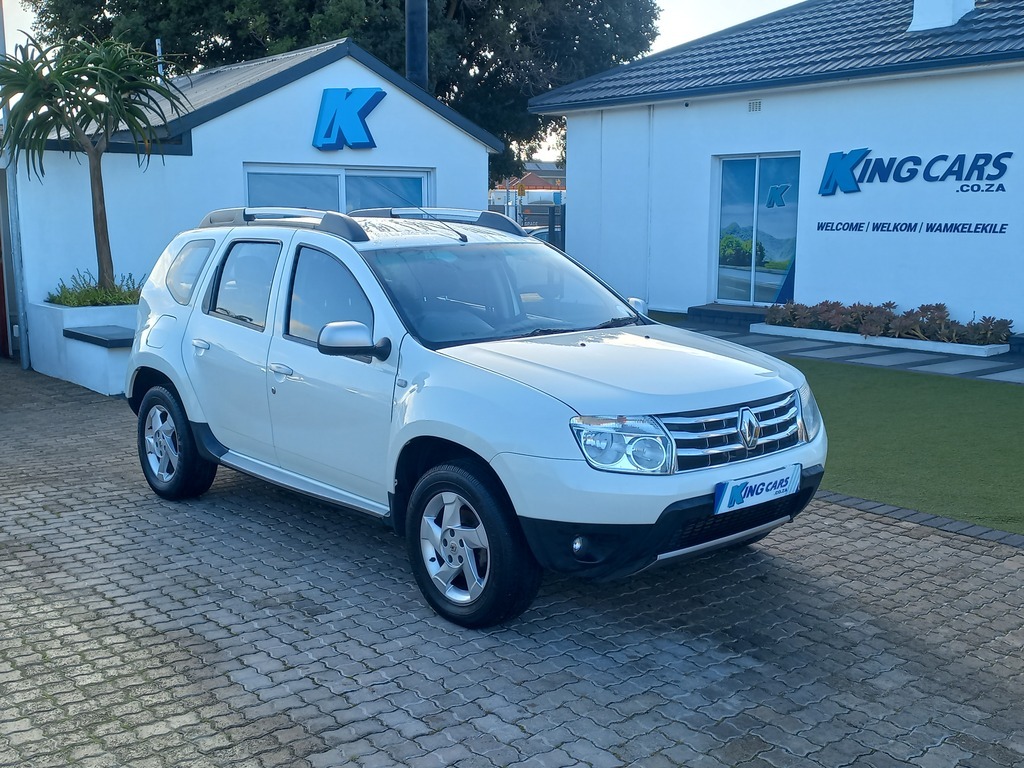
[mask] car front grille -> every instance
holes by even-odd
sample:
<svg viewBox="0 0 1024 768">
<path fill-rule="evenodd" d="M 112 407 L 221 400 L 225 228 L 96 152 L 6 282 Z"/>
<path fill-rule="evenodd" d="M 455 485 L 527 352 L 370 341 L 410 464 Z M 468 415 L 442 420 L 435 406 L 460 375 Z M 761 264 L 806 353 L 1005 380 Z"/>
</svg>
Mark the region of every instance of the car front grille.
<svg viewBox="0 0 1024 768">
<path fill-rule="evenodd" d="M 725 465 L 774 453 L 798 445 L 799 439 L 797 392 L 792 392 L 787 395 L 721 408 L 659 416 L 676 443 L 677 471 L 681 472 Z M 755 445 L 748 448 L 740 436 L 740 415 L 743 408 L 750 408 L 760 426 L 760 435 Z"/>
<path fill-rule="evenodd" d="M 762 504 L 719 515 L 709 515 L 687 520 L 667 536 L 659 548 L 659 554 L 665 554 L 704 544 L 747 531 L 783 519 L 788 519 L 800 512 L 813 493 L 813 488 L 793 495 L 769 501 Z"/>
</svg>

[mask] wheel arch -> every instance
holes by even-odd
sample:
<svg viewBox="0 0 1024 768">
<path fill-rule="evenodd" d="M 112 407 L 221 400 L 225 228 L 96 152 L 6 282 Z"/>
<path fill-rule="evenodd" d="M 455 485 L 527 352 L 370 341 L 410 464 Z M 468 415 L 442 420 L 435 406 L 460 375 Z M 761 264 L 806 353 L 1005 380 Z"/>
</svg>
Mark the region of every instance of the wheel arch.
<svg viewBox="0 0 1024 768">
<path fill-rule="evenodd" d="M 183 402 L 179 390 L 169 376 L 157 369 L 143 365 L 134 372 L 131 383 L 131 390 L 125 394 L 129 404 L 134 413 L 138 414 L 141 403 L 147 392 L 154 387 L 159 386 L 165 387 L 178 399 L 179 403 Z"/>
<path fill-rule="evenodd" d="M 191 422 L 206 422 L 204 411 L 195 397 L 187 378 L 182 376 L 175 366 L 159 356 L 144 353 L 135 356 L 126 382 L 125 395 L 129 405 L 136 414 L 147 391 L 154 386 L 164 386 L 175 395 Z"/>
<path fill-rule="evenodd" d="M 400 536 L 404 536 L 408 504 L 413 488 L 418 480 L 432 467 L 461 460 L 475 465 L 485 475 L 508 508 L 514 510 L 511 499 L 503 482 L 490 464 L 479 454 L 467 447 L 451 440 L 430 436 L 421 436 L 412 439 L 403 446 L 396 464 L 393 490 L 390 496 L 391 517 L 395 532 Z M 517 517 L 513 524 L 519 525 Z"/>
</svg>

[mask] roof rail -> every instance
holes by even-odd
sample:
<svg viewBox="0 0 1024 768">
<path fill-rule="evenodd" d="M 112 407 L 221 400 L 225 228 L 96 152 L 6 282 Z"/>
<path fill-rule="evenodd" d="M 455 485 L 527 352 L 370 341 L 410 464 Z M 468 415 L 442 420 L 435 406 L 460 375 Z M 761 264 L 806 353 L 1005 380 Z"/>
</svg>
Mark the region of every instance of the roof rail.
<svg viewBox="0 0 1024 768">
<path fill-rule="evenodd" d="M 214 210 L 205 216 L 199 224 L 199 228 L 228 226 L 274 225 L 293 219 L 315 220 L 309 228 L 334 234 L 352 242 L 365 242 L 370 239 L 364 229 L 349 216 L 338 212 L 299 208 L 286 208 L 259 207 L 255 208 L 230 208 Z M 300 223 L 292 220 L 293 226 Z"/>
<path fill-rule="evenodd" d="M 460 223 L 471 224 L 516 235 L 527 236 L 528 234 L 519 224 L 507 216 L 494 211 L 450 208 L 426 208 L 411 207 L 407 208 L 374 208 L 354 210 L 349 215 L 355 217 L 388 218 L 434 220 L 449 223 Z"/>
</svg>

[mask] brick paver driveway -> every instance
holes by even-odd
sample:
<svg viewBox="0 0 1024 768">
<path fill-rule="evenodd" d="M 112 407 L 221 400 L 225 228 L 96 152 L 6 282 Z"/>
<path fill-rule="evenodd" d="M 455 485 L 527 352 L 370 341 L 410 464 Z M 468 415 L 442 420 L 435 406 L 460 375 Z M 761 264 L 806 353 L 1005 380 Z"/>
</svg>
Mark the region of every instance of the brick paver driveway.
<svg viewBox="0 0 1024 768">
<path fill-rule="evenodd" d="M 315 503 L 225 469 L 202 500 L 174 505 L 155 498 L 143 481 L 134 451 L 134 418 L 125 404 L 0 362 L 0 766 L 56 766 L 567 766 L 1007 766 L 1024 764 L 1024 550 L 817 501 L 802 517 L 760 544 L 605 586 L 549 577 L 534 607 L 510 627 L 482 632 L 462 630 L 440 620 L 420 601 L 397 538 L 376 522 Z"/>
</svg>

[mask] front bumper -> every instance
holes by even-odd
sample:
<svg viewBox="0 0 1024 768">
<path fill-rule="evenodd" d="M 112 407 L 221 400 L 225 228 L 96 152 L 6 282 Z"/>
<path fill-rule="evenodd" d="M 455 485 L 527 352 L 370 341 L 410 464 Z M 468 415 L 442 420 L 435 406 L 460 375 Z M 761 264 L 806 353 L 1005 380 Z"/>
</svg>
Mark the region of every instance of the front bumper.
<svg viewBox="0 0 1024 768">
<path fill-rule="evenodd" d="M 778 526 L 790 521 L 805 508 L 819 486 L 824 470 L 819 464 L 802 469 L 799 491 L 793 494 L 732 512 L 714 515 L 714 495 L 705 495 L 669 504 L 653 524 L 601 524 L 559 521 L 520 517 L 522 528 L 536 558 L 544 567 L 554 571 L 598 579 L 611 579 L 635 573 L 660 561 L 684 558 L 760 536 Z M 572 543 L 578 538 L 583 540 L 583 548 L 574 554 Z"/>
</svg>

